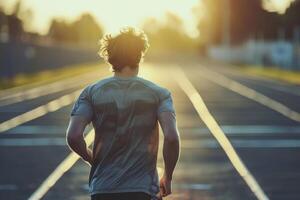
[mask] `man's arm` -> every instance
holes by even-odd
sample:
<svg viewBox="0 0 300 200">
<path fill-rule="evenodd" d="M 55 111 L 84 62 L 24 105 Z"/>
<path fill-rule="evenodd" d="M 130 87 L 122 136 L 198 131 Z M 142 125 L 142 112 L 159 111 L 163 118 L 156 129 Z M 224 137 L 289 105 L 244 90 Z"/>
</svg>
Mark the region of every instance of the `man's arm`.
<svg viewBox="0 0 300 200">
<path fill-rule="evenodd" d="M 92 163 L 92 151 L 88 148 L 84 139 L 84 132 L 85 128 L 89 122 L 83 117 L 81 116 L 72 116 L 70 120 L 66 135 L 67 143 L 71 149 L 72 150 L 77 153 L 80 157 L 91 165 Z"/>
<path fill-rule="evenodd" d="M 170 194 L 171 194 L 171 183 L 173 172 L 179 157 L 180 145 L 179 138 L 179 134 L 177 128 L 175 114 L 172 112 L 161 112 L 158 117 L 159 122 L 163 131 L 164 137 L 163 150 L 163 154 L 165 166 L 165 169 L 164 174 L 160 182 L 161 194 L 164 197 Z"/>
</svg>

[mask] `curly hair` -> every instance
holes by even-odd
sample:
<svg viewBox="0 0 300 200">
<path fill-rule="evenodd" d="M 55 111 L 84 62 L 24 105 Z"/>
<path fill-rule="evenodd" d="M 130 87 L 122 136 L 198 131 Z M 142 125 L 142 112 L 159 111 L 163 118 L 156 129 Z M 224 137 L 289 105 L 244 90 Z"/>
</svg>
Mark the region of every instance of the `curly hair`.
<svg viewBox="0 0 300 200">
<path fill-rule="evenodd" d="M 112 34 L 108 34 L 104 35 L 100 41 L 100 47 L 99 54 L 106 62 L 110 63 L 112 67 L 114 72 L 118 72 L 122 70 L 126 66 L 130 66 L 128 67 L 134 68 L 138 67 L 146 52 L 149 46 L 148 39 L 146 35 L 143 31 L 136 28 L 130 27 L 126 27 L 121 29 L 119 33 L 115 36 L 112 36 Z"/>
</svg>

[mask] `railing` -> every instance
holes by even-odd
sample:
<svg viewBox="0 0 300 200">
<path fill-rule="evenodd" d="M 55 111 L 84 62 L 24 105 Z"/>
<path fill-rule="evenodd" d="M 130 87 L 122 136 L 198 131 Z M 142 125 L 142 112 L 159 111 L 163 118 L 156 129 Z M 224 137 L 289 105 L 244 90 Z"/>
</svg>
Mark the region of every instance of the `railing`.
<svg viewBox="0 0 300 200">
<path fill-rule="evenodd" d="M 7 77 L 12 77 L 17 74 L 24 73 L 31 73 L 43 70 L 49 70 L 63 66 L 82 63 L 87 62 L 91 62 L 99 60 L 96 49 L 86 49 L 78 47 L 72 46 L 44 46 L 35 44 L 15 42 L 8 42 L 4 43 L 0 43 L 0 78 Z"/>
</svg>

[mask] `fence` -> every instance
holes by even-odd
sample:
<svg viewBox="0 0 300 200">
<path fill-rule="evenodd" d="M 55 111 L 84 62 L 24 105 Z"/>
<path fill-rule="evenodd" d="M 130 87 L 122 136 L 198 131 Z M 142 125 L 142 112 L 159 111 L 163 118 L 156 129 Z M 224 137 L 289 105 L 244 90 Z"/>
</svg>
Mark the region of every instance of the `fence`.
<svg viewBox="0 0 300 200">
<path fill-rule="evenodd" d="M 0 43 L 0 78 L 7 77 L 12 77 L 17 74 L 22 73 L 31 73 L 43 70 L 49 70 L 61 67 L 62 66 L 87 62 L 91 62 L 99 60 L 96 50 L 92 49 L 82 49 L 74 47 L 66 46 L 44 46 L 33 44 L 25 43 L 9 42 L 4 43 Z"/>
<path fill-rule="evenodd" d="M 225 47 L 212 47 L 208 49 L 208 54 L 211 58 L 227 62 L 233 63 L 250 64 L 266 66 L 275 66 L 286 69 L 291 70 L 300 70 L 300 46 L 287 41 L 279 41 L 273 42 L 257 41 L 251 40 L 241 45 L 227 48 Z"/>
</svg>

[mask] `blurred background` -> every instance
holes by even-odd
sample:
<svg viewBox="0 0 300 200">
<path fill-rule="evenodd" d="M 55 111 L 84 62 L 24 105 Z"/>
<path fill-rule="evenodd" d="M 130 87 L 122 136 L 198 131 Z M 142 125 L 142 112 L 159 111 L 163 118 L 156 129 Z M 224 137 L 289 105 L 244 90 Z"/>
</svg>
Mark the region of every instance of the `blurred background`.
<svg viewBox="0 0 300 200">
<path fill-rule="evenodd" d="M 182 143 L 181 157 L 174 178 L 174 191 L 168 200 L 255 200 L 300 200 L 299 182 L 300 178 L 300 103 L 300 0 L 108 0 L 0 0 L 0 199 L 88 199 L 87 188 L 88 166 L 71 153 L 65 142 L 65 134 L 72 105 L 84 86 L 111 74 L 108 65 L 98 56 L 99 40 L 105 33 L 117 33 L 123 26 L 135 26 L 144 30 L 149 38 L 150 48 L 141 67 L 140 75 L 166 87 L 172 92 Z M 163 167 L 163 160 L 161 154 L 158 160 L 158 169 L 161 174 Z M 87 128 L 88 135 L 92 127 Z M 89 145 L 93 141 L 89 138 Z"/>
<path fill-rule="evenodd" d="M 148 34 L 151 45 L 149 54 L 159 57 L 160 53 L 177 54 L 187 54 L 193 52 L 205 57 L 237 64 L 243 64 L 263 66 L 273 66 L 289 70 L 299 70 L 300 66 L 299 56 L 300 26 L 299 1 L 287 0 L 214 0 L 162 1 L 136 1 L 132 0 L 120 2 L 90 1 L 84 3 L 79 0 L 71 1 L 51 1 L 45 2 L 34 0 L 0 0 L 0 29 L 1 55 L 0 59 L 1 73 L 1 78 L 11 78 L 17 74 L 34 72 L 66 64 L 93 61 L 98 59 L 95 53 L 98 41 L 104 33 L 115 32 L 123 26 L 136 26 L 142 28 Z"/>
</svg>

